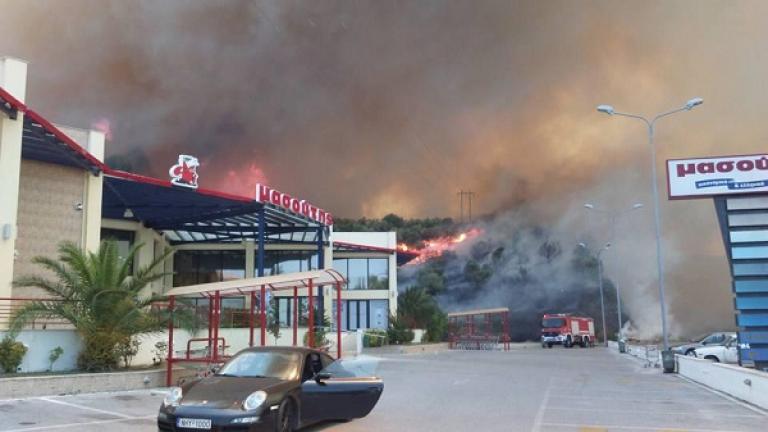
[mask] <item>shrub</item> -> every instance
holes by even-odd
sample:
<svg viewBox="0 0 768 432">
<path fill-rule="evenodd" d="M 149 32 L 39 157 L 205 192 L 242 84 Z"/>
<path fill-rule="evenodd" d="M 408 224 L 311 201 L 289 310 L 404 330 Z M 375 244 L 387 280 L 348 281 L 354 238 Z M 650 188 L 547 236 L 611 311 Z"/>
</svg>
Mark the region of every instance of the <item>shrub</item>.
<svg viewBox="0 0 768 432">
<path fill-rule="evenodd" d="M 381 330 L 369 329 L 364 333 L 363 338 L 363 347 L 380 347 L 388 344 L 388 335 L 387 331 Z"/>
<path fill-rule="evenodd" d="M 162 341 L 155 342 L 155 347 L 153 351 L 153 365 L 160 365 L 167 357 L 168 350 L 168 346 L 166 342 Z"/>
<path fill-rule="evenodd" d="M 316 307 L 315 311 L 314 326 L 314 339 L 313 337 L 314 344 L 313 348 L 324 351 L 326 351 L 330 348 L 331 342 L 327 336 L 330 329 L 330 322 L 327 317 L 320 316 Z M 307 331 L 303 338 L 304 346 L 309 346 L 309 332 Z"/>
<path fill-rule="evenodd" d="M 409 328 L 401 317 L 391 317 L 389 327 L 387 332 L 389 341 L 392 344 L 404 344 L 412 342 L 415 336 L 413 331 Z"/>
<path fill-rule="evenodd" d="M 63 348 L 59 346 L 57 346 L 57 347 L 51 350 L 49 354 L 49 371 L 53 370 L 54 363 L 59 359 L 64 352 Z"/>
<path fill-rule="evenodd" d="M 5 336 L 0 343 L 0 367 L 4 373 L 15 373 L 22 361 L 28 349 L 22 343 L 15 340 L 9 336 Z"/>
<path fill-rule="evenodd" d="M 117 351 L 117 347 L 121 337 L 109 332 L 95 332 L 84 335 L 83 348 L 78 357 L 77 364 L 79 369 L 89 372 L 96 372 L 109 371 L 119 368 L 120 357 Z"/>
<path fill-rule="evenodd" d="M 126 337 L 118 343 L 116 350 L 118 354 L 123 360 L 123 365 L 128 369 L 131 365 L 132 359 L 138 354 L 141 343 L 136 337 Z"/>
</svg>

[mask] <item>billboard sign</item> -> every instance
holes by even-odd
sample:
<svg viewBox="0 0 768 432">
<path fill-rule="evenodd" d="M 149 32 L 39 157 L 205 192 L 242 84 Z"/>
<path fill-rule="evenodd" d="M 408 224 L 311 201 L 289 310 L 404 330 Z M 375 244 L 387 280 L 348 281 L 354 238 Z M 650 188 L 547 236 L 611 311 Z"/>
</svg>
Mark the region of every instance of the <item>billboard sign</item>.
<svg viewBox="0 0 768 432">
<path fill-rule="evenodd" d="M 754 155 L 713 157 L 703 158 L 667 160 L 667 168 L 668 190 L 670 199 L 709 197 L 717 195 L 725 195 L 759 193 L 768 193 L 768 155 L 758 154 Z"/>
</svg>

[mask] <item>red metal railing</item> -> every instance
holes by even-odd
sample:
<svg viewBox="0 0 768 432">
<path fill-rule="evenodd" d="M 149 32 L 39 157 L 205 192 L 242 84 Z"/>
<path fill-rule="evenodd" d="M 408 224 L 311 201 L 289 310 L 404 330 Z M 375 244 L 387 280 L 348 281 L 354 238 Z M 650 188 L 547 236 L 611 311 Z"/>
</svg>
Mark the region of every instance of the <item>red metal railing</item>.
<svg viewBox="0 0 768 432">
<path fill-rule="evenodd" d="M 12 318 L 23 306 L 36 301 L 57 302 L 65 301 L 63 299 L 36 297 L 0 297 L 0 329 L 8 329 Z M 66 320 L 50 317 L 52 318 L 38 318 L 31 321 L 24 326 L 23 329 L 34 329 L 38 330 L 43 329 L 69 329 L 74 328 Z"/>
</svg>

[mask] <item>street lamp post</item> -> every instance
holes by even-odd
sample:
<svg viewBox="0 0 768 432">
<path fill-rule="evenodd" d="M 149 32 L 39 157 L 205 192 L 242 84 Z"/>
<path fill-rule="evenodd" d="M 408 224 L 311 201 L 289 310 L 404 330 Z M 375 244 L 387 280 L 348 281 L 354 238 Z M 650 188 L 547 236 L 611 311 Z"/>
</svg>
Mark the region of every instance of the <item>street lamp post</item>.
<svg viewBox="0 0 768 432">
<path fill-rule="evenodd" d="M 608 211 L 597 208 L 594 204 L 587 203 L 583 205 L 586 209 L 609 215 L 609 221 L 610 219 L 609 232 L 609 241 L 614 241 L 615 228 L 619 217 L 641 208 L 643 207 L 643 203 L 636 203 L 628 209 L 621 211 Z M 615 284 L 617 302 L 618 324 L 618 337 L 620 341 L 623 337 L 622 330 L 623 318 L 622 320 L 621 297 L 619 284 L 617 281 Z"/>
<path fill-rule="evenodd" d="M 598 263 L 598 285 L 600 294 L 601 312 L 601 323 L 603 335 L 603 341 L 605 346 L 608 346 L 606 323 L 606 319 L 604 298 L 603 277 L 602 253 L 610 248 L 611 244 L 606 242 L 606 245 L 599 250 L 596 255 Z M 580 243 L 578 245 L 587 250 L 589 249 L 585 243 Z"/>
<path fill-rule="evenodd" d="M 642 121 L 646 124 L 648 132 L 649 144 L 651 152 L 652 182 L 654 206 L 655 232 L 656 241 L 657 263 L 658 283 L 661 309 L 663 344 L 665 352 L 669 349 L 669 344 L 667 326 L 667 315 L 665 299 L 664 274 L 664 267 L 661 243 L 660 208 L 657 176 L 656 157 L 656 151 L 654 143 L 655 122 L 662 118 L 681 111 L 689 111 L 695 107 L 703 103 L 703 99 L 699 97 L 691 99 L 682 107 L 658 114 L 649 120 L 643 116 L 619 112 L 615 111 L 614 107 L 609 105 L 598 105 L 597 110 L 606 114 L 622 116 L 637 119 Z"/>
</svg>

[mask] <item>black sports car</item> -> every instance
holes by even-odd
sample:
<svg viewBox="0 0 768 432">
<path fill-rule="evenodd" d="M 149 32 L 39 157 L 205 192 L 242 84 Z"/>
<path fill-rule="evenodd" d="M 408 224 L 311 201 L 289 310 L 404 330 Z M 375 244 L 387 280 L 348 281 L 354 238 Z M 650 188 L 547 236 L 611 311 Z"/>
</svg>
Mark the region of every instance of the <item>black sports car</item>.
<svg viewBox="0 0 768 432">
<path fill-rule="evenodd" d="M 241 431 L 267 431 L 290 432 L 309 424 L 329 420 L 347 420 L 366 416 L 374 407 L 383 392 L 383 383 L 379 378 L 363 376 L 358 372 L 348 369 L 325 353 L 305 348 L 285 347 L 262 347 L 243 350 L 227 362 L 212 376 L 171 388 L 160 409 L 158 417 L 158 427 L 160 432 Z"/>
</svg>

